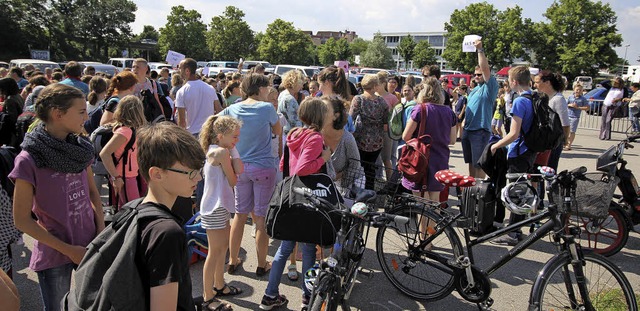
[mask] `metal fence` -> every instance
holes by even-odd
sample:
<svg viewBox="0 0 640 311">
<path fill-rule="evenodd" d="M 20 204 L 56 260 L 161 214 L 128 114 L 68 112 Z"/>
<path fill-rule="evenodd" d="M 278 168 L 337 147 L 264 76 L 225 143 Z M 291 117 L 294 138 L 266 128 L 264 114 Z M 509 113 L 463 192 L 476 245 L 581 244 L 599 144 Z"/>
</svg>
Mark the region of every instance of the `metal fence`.
<svg viewBox="0 0 640 311">
<path fill-rule="evenodd" d="M 603 105 L 601 100 L 591 100 L 594 102 L 599 102 L 598 109 L 594 111 L 586 111 L 582 113 L 578 126 L 580 128 L 590 129 L 594 129 L 599 130 L 601 126 L 602 118 L 601 113 Z M 611 128 L 612 132 L 616 132 L 623 133 L 628 132 L 631 126 L 630 122 L 627 116 L 623 118 L 616 118 L 612 120 L 611 124 Z"/>
</svg>

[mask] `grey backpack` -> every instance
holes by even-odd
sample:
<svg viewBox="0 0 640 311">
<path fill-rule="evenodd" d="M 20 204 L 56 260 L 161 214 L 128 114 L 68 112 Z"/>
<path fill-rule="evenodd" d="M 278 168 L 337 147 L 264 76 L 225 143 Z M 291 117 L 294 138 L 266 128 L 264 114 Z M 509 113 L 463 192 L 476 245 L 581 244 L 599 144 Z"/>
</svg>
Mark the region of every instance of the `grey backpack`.
<svg viewBox="0 0 640 311">
<path fill-rule="evenodd" d="M 89 244 L 85 255 L 74 274 L 75 286 L 67 293 L 62 301 L 62 310 L 78 311 L 83 310 L 148 310 L 145 289 L 136 262 L 136 254 L 140 238 L 138 223 L 144 218 L 161 219 L 159 218 L 174 219 L 175 217 L 168 213 L 152 206 L 140 205 L 142 198 L 126 203 L 121 211 L 114 216 L 114 221 Z"/>
</svg>

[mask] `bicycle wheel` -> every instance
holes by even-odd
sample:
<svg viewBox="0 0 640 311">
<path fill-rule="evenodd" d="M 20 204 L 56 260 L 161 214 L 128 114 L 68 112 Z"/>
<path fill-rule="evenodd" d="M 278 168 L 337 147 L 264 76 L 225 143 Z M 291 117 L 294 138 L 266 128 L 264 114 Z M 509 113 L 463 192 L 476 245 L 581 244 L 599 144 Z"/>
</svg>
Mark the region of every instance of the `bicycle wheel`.
<svg viewBox="0 0 640 311">
<path fill-rule="evenodd" d="M 318 281 L 315 287 L 310 300 L 310 311 L 336 311 L 339 303 L 336 298 L 336 280 L 334 276 L 329 274 L 324 274 Z"/>
<path fill-rule="evenodd" d="M 584 254 L 584 263 L 582 271 L 586 287 L 585 289 L 593 308 L 591 309 L 586 305 L 585 297 L 581 294 L 577 281 L 578 276 L 574 270 L 569 253 L 565 253 L 555 257 L 545 266 L 534 283 L 530 298 L 530 310 L 629 310 L 637 311 L 637 303 L 631 286 L 628 280 L 619 268 L 602 256 L 590 252 Z"/>
<path fill-rule="evenodd" d="M 425 237 L 418 229 L 432 233 L 436 223 L 442 221 L 442 217 L 431 209 L 403 206 L 389 212 L 392 214 L 401 215 L 411 219 L 407 224 L 400 227 L 393 224 L 378 229 L 376 244 L 378 260 L 385 275 L 396 288 L 406 295 L 416 299 L 431 301 L 438 300 L 451 293 L 454 287 L 453 270 L 440 262 L 426 256 L 427 254 L 443 256 L 448 259 L 456 258 L 463 254 L 462 245 L 454 230 L 450 227 L 446 228 L 442 233 L 434 239 L 428 249 L 416 249 Z M 423 224 L 427 224 L 427 229 L 425 230 Z"/>
<path fill-rule="evenodd" d="M 601 255 L 609 257 L 617 253 L 626 245 L 629 235 L 629 229 L 624 209 L 612 201 L 609 210 L 609 216 L 605 219 L 593 219 L 586 217 L 581 217 L 573 215 L 568 216 L 568 221 L 572 223 L 577 224 L 581 227 L 581 234 L 579 240 L 583 250 L 590 250 Z"/>
</svg>

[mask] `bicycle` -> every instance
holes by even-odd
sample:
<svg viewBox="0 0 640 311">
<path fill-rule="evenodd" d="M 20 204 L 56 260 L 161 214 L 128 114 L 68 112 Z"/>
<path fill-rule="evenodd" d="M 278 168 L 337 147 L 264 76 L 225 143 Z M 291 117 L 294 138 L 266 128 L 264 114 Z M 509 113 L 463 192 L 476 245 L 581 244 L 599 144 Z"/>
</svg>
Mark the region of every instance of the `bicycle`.
<svg viewBox="0 0 640 311">
<path fill-rule="evenodd" d="M 601 203 L 609 206 L 607 217 L 592 217 L 573 215 L 567 220 L 579 222 L 582 229 L 580 237 L 584 248 L 608 257 L 617 253 L 626 245 L 630 232 L 634 225 L 640 224 L 640 188 L 631 170 L 627 168 L 627 162 L 623 156 L 626 149 L 634 148 L 633 143 L 640 139 L 640 135 L 633 135 L 612 146 L 597 158 L 596 169 L 609 175 L 617 178 L 616 182 L 621 194 L 613 194 L 614 200 L 608 200 Z"/>
<path fill-rule="evenodd" d="M 564 171 L 556 175 L 536 174 L 507 174 L 509 180 L 526 181 L 544 179 L 548 181 L 547 193 L 559 193 L 559 204 L 551 202 L 548 207 L 529 218 L 471 240 L 470 229 L 463 225 L 465 245 L 464 249 L 454 229 L 454 225 L 468 223 L 463 214 L 440 208 L 439 203 L 415 200 L 412 205 L 401 206 L 389 212 L 408 217 L 410 222 L 401 230 L 385 227 L 379 228 L 376 245 L 379 261 L 385 275 L 398 290 L 412 298 L 430 301 L 442 299 L 455 289 L 465 300 L 475 303 L 484 311 L 492 306 L 490 275 L 496 271 L 546 235 L 550 235 L 558 253 L 547 262 L 538 275 L 530 293 L 529 310 L 593 310 L 605 307 L 602 303 L 615 302 L 623 306 L 624 310 L 637 310 L 637 303 L 630 284 L 620 269 L 602 256 L 588 252 L 584 252 L 575 240 L 580 231 L 579 227 L 568 226 L 563 217 L 568 214 L 573 206 L 577 180 L 583 180 L 587 168 L 583 167 L 570 172 Z M 489 267 L 484 270 L 474 264 L 473 246 L 474 246 L 544 220 L 548 220 L 521 241 Z M 422 230 L 424 226 L 423 221 L 429 222 L 426 230 Z"/>
<path fill-rule="evenodd" d="M 392 223 L 396 226 L 402 226 L 408 222 L 407 218 L 386 213 L 373 211 L 369 204 L 375 202 L 376 198 L 375 190 L 358 190 L 355 196 L 355 205 L 350 209 L 346 209 L 344 205 L 340 205 L 340 209 L 336 209 L 327 201 L 301 188 L 294 188 L 293 191 L 298 194 L 303 195 L 309 200 L 309 207 L 318 209 L 330 213 L 339 213 L 342 217 L 340 227 L 337 232 L 335 243 L 330 257 L 319 266 L 318 271 L 305 273 L 305 278 L 309 273 L 316 274 L 315 279 L 305 280 L 305 285 L 312 286 L 309 304 L 311 311 L 327 310 L 332 311 L 341 306 L 343 310 L 349 310 L 348 301 L 355 282 L 366 246 L 366 241 L 370 227 L 384 227 Z M 364 225 L 368 226 L 365 234 Z"/>
</svg>

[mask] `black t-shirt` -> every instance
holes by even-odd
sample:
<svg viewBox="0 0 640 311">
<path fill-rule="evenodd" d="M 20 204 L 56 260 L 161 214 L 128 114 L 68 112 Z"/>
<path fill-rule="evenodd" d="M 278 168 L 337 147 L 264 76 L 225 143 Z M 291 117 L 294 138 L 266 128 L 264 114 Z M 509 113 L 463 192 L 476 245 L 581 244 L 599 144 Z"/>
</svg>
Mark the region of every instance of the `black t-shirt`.
<svg viewBox="0 0 640 311">
<path fill-rule="evenodd" d="M 116 96 L 111 96 L 113 97 L 108 98 L 106 103 L 104 107 L 104 110 L 114 113 L 118 104 L 120 99 Z"/>
<path fill-rule="evenodd" d="M 176 219 L 151 219 L 143 220 L 139 223 L 140 237 L 140 243 L 136 257 L 138 261 L 142 280 L 147 289 L 146 296 L 148 300 L 150 296 L 149 288 L 178 282 L 178 304 L 176 310 L 192 311 L 195 307 L 192 295 L 192 288 L 189 270 L 186 235 L 179 223 L 180 219 L 164 205 L 149 202 L 144 203 L 163 210 L 173 215 Z"/>
</svg>

